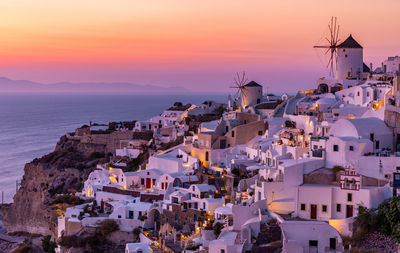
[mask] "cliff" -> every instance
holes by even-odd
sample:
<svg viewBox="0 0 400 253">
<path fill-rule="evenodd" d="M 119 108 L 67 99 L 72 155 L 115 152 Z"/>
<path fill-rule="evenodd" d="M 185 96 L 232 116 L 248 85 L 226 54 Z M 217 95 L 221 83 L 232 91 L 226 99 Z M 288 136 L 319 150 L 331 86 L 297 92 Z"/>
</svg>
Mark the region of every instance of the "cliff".
<svg viewBox="0 0 400 253">
<path fill-rule="evenodd" d="M 45 235 L 56 235 L 57 221 L 57 217 L 63 209 L 70 204 L 66 200 L 74 201 L 74 198 L 59 198 L 65 194 L 72 193 L 81 189 L 88 175 L 95 167 L 99 159 L 99 154 L 104 154 L 107 146 L 90 143 L 82 143 L 78 141 L 69 139 L 64 135 L 57 144 L 55 150 L 51 153 L 33 161 L 25 165 L 23 177 L 20 188 L 14 197 L 14 201 L 9 207 L 5 207 L 2 211 L 2 220 L 8 231 L 8 232 L 25 231 L 31 233 L 37 233 Z M 93 155 L 95 151 L 97 155 Z"/>
</svg>

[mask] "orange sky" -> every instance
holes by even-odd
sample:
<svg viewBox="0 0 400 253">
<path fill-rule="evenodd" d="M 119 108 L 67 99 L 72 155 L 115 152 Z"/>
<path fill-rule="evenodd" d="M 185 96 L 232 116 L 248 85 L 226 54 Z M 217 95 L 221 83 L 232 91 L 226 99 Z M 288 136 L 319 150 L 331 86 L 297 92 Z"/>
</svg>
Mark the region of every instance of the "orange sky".
<svg viewBox="0 0 400 253">
<path fill-rule="evenodd" d="M 44 82 L 69 81 L 127 81 L 139 84 L 149 84 L 165 86 L 176 85 L 184 86 L 194 90 L 227 90 L 235 72 L 245 70 L 249 78 L 258 81 L 273 91 L 313 88 L 317 78 L 327 72 L 322 63 L 325 59 L 321 53 L 317 53 L 312 47 L 327 32 L 327 24 L 331 16 L 338 16 L 342 40 L 351 32 L 364 47 L 364 62 L 378 64 L 386 57 L 400 54 L 400 23 L 398 16 L 400 1 L 396 0 L 371 1 L 367 0 L 337 1 L 306 0 L 254 1 L 211 0 L 201 1 L 178 1 L 162 0 L 156 1 L 110 0 L 57 0 L 2 0 L 0 4 L 0 75 L 15 79 L 25 79 Z"/>
</svg>

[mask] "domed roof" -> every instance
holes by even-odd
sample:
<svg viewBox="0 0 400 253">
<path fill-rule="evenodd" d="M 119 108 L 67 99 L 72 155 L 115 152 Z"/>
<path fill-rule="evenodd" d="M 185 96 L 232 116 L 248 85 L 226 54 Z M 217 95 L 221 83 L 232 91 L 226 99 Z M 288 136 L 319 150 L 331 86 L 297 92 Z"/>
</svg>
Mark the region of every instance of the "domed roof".
<svg viewBox="0 0 400 253">
<path fill-rule="evenodd" d="M 351 33 L 350 35 L 345 41 L 338 45 L 339 48 L 364 48 L 352 37 Z"/>
</svg>

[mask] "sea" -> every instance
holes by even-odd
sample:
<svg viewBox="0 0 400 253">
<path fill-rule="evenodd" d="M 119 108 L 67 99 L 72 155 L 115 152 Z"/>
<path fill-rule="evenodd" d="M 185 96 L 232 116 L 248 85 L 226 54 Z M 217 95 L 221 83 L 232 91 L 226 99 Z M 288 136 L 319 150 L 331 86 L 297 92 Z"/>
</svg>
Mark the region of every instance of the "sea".
<svg viewBox="0 0 400 253">
<path fill-rule="evenodd" d="M 113 121 L 119 121 L 146 120 L 153 116 L 160 114 L 176 102 L 200 104 L 207 100 L 212 100 L 217 102 L 226 103 L 228 94 L 178 94 L 174 95 L 126 94 L 121 95 L 65 94 L 0 94 L 0 202 L 11 203 L 18 183 L 22 179 L 25 164 L 54 150 L 56 144 L 61 136 L 68 132 L 72 132 L 77 128 L 90 122 L 97 123 L 107 123 Z"/>
</svg>

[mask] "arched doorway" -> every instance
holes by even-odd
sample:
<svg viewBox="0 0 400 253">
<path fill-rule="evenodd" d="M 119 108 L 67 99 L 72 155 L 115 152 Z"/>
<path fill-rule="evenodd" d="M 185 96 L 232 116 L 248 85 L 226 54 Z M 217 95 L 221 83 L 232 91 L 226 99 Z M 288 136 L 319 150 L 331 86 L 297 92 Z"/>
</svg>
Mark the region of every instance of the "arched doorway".
<svg viewBox="0 0 400 253">
<path fill-rule="evenodd" d="M 329 91 L 329 87 L 328 85 L 324 83 L 320 83 L 318 86 L 318 89 L 319 93 L 328 93 Z"/>
</svg>

